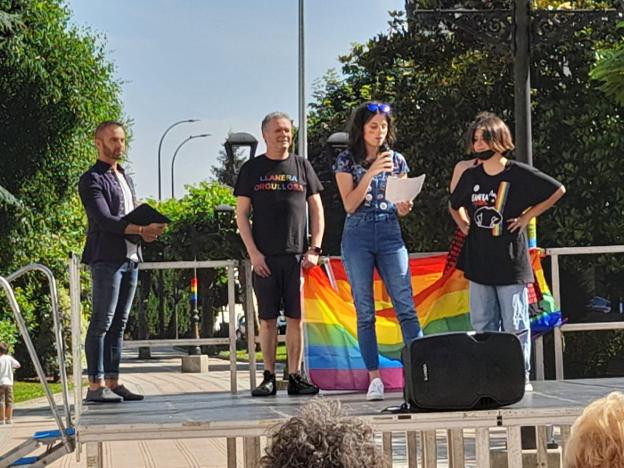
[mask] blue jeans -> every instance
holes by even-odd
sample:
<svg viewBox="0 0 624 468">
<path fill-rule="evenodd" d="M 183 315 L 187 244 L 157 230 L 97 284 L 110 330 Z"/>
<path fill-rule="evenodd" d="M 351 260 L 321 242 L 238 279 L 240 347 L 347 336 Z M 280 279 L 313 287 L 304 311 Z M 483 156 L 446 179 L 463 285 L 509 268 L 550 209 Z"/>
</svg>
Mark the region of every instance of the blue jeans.
<svg viewBox="0 0 624 468">
<path fill-rule="evenodd" d="M 85 350 L 89 381 L 94 382 L 104 379 L 117 379 L 119 375 L 119 369 L 123 344 L 123 336 L 136 289 L 138 278 L 138 265 L 134 262 L 127 260 L 122 262 L 98 262 L 91 265 L 92 289 L 92 314 L 85 341 Z"/>
<path fill-rule="evenodd" d="M 399 224 L 395 214 L 382 213 L 356 214 L 347 217 L 342 235 L 341 248 L 343 260 L 351 288 L 357 315 L 358 341 L 363 360 L 367 370 L 371 371 L 379 369 L 378 346 L 375 325 L 375 307 L 373 293 L 373 274 L 375 266 L 382 279 L 389 294 L 401 327 L 403 339 L 406 344 L 413 339 L 422 335 L 414 304 L 411 283 L 411 276 L 408 253 L 402 238 Z"/>
<path fill-rule="evenodd" d="M 531 346 L 528 289 L 526 284 L 517 284 L 496 286 L 480 284 L 470 281 L 470 314 L 472 327 L 476 332 L 487 331 L 503 331 L 516 334 L 520 340 L 524 354 L 525 372 L 528 376 L 530 369 Z"/>
</svg>

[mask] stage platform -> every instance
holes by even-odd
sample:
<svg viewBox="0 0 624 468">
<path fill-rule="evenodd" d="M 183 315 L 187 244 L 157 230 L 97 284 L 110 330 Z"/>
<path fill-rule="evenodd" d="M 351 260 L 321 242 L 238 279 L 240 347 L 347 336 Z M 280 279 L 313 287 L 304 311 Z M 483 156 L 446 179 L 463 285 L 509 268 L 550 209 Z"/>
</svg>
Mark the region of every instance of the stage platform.
<svg viewBox="0 0 624 468">
<path fill-rule="evenodd" d="M 340 399 L 350 414 L 362 417 L 371 423 L 376 431 L 383 434 L 384 450 L 391 450 L 392 432 L 407 432 L 408 466 L 437 466 L 436 431 L 447 430 L 448 466 L 464 466 L 464 430 L 474 429 L 476 466 L 490 466 L 490 429 L 506 430 L 508 467 L 521 467 L 520 426 L 535 426 L 538 430 L 538 450 L 545 457 L 545 426 L 558 426 L 563 446 L 570 426 L 589 402 L 616 390 L 624 390 L 624 378 L 598 379 L 533 382 L 534 392 L 528 393 L 518 404 L 494 410 L 392 414 L 382 413 L 383 408 L 402 403 L 402 393 L 388 393 L 382 402 L 366 402 L 364 394 L 323 392 L 320 397 Z M 296 413 L 309 398 L 289 396 L 280 391 L 276 397 L 253 398 L 247 393 L 210 392 L 150 396 L 142 402 L 84 406 L 77 427 L 79 441 L 87 446 L 87 465 L 91 467 L 102 466 L 102 442 L 130 440 L 180 439 L 217 437 L 228 438 L 228 466 L 236 466 L 236 438 L 242 438 L 245 466 L 254 466 L 260 454 L 260 437 L 266 435 L 268 430 Z"/>
</svg>

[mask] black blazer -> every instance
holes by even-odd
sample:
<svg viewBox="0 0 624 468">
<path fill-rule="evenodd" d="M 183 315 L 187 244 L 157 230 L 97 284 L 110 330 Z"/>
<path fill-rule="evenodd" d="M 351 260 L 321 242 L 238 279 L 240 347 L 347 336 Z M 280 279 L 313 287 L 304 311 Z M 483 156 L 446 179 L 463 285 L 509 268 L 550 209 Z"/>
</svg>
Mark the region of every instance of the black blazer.
<svg viewBox="0 0 624 468">
<path fill-rule="evenodd" d="M 101 261 L 125 261 L 127 252 L 124 233 L 129 222 L 123 219 L 124 211 L 123 193 L 119 182 L 110 165 L 99 159 L 92 167 L 81 176 L 78 185 L 80 197 L 87 214 L 88 222 L 87 238 L 82 257 L 82 263 L 89 264 Z M 117 165 L 118 171 L 123 174 L 130 188 L 135 206 L 137 205 L 135 189 L 131 178 L 127 175 L 121 166 Z M 139 259 L 141 259 L 141 249 L 139 248 Z"/>
</svg>

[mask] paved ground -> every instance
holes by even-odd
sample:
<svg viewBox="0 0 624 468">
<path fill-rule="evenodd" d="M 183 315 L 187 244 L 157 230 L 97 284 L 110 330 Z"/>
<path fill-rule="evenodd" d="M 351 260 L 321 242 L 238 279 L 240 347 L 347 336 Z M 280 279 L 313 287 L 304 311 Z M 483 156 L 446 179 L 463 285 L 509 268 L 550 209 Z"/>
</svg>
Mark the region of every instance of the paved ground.
<svg viewBox="0 0 624 468">
<path fill-rule="evenodd" d="M 129 387 L 145 394 L 148 399 L 150 395 L 195 392 L 229 391 L 230 379 L 228 362 L 211 358 L 209 365 L 211 370 L 206 374 L 181 374 L 180 369 L 180 358 L 182 353 L 170 349 L 152 352 L 152 360 L 137 360 L 135 351 L 131 351 L 126 354 L 122 363 L 123 380 Z M 225 439 L 191 439 L 187 440 L 124 442 L 104 443 L 105 468 L 181 468 L 192 467 L 219 468 L 227 466 L 226 457 Z M 56 428 L 46 399 L 42 398 L 16 405 L 13 426 L 0 426 L 0 455 L 21 443 L 37 431 Z M 49 466 L 56 467 L 86 467 L 85 454 L 81 455 L 81 461 L 76 461 L 76 454 L 70 454 Z M 249 389 L 249 376 L 247 370 L 238 370 L 238 384 L 240 389 Z M 238 465 L 242 466 L 242 448 L 239 447 Z"/>
</svg>

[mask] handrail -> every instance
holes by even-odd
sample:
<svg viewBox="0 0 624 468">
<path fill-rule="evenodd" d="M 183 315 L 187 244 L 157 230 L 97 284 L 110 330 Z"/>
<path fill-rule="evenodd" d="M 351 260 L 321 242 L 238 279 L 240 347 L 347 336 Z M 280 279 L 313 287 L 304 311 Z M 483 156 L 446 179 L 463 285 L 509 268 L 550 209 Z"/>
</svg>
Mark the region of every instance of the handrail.
<svg viewBox="0 0 624 468">
<path fill-rule="evenodd" d="M 196 261 L 174 261 L 152 262 L 145 262 L 139 263 L 139 270 L 180 269 L 190 269 L 195 268 L 200 269 L 238 267 L 238 261 L 234 260 L 214 260 L 200 261 L 194 260 Z"/>
<path fill-rule="evenodd" d="M 70 254 L 68 263 L 69 283 L 69 289 L 71 305 L 71 325 L 72 347 L 72 376 L 74 384 L 74 418 L 78 423 L 82 410 L 82 352 L 81 327 L 81 304 L 80 299 L 81 295 L 80 286 L 80 262 L 78 257 L 74 254 Z"/>
<path fill-rule="evenodd" d="M 62 387 L 63 404 L 65 412 L 67 427 L 72 427 L 72 423 L 71 412 L 69 402 L 69 391 L 66 368 L 64 364 L 66 352 L 62 332 L 62 328 L 58 303 L 58 295 L 55 278 L 52 271 L 47 267 L 43 265 L 34 263 L 23 267 L 6 277 L 7 281 L 12 282 L 18 278 L 31 271 L 39 271 L 43 273 L 48 280 L 50 293 L 54 329 L 59 367 L 60 376 Z"/>
<path fill-rule="evenodd" d="M 142 262 L 138 264 L 139 270 L 186 269 L 193 269 L 226 268 L 228 277 L 228 293 L 229 327 L 228 338 L 183 339 L 167 340 L 140 340 L 124 342 L 124 348 L 127 343 L 129 347 L 137 347 L 164 344 L 170 345 L 191 343 L 196 344 L 208 343 L 215 344 L 220 343 L 229 344 L 230 356 L 230 392 L 237 393 L 236 352 L 235 276 L 234 269 L 239 267 L 239 262 L 235 260 L 213 260 L 199 261 L 190 261 Z M 80 278 L 80 270 L 81 266 L 77 255 L 70 253 L 69 268 L 70 288 L 72 307 L 72 332 L 74 359 L 74 380 L 82 374 L 81 349 Z M 81 412 L 81 402 L 74 404 L 77 419 Z"/>
<path fill-rule="evenodd" d="M 624 253 L 624 245 L 610 245 L 606 246 L 594 246 L 572 247 L 550 248 L 545 248 L 545 253 L 548 255 L 578 255 L 601 254 L 620 253 Z"/>
<path fill-rule="evenodd" d="M 54 418 L 60 430 L 60 435 L 63 443 L 68 453 L 72 452 L 74 448 L 73 444 L 69 440 L 66 433 L 66 429 L 62 420 L 50 389 L 40 361 L 29 333 L 25 322 L 21 313 L 12 288 L 7 278 L 0 276 L 0 285 L 6 292 L 10 306 L 13 312 L 16 322 L 21 333 L 38 376 L 42 384 Z M 62 362 L 58 363 L 62 366 Z"/>
<path fill-rule="evenodd" d="M 545 249 L 545 253 L 551 257 L 551 282 L 553 298 L 557 304 L 561 305 L 561 298 L 559 268 L 559 256 L 572 255 L 609 254 L 624 253 L 624 245 L 610 245 L 606 246 L 565 247 L 561 248 L 549 248 Z M 563 334 L 567 332 L 613 329 L 621 329 L 623 322 L 615 322 L 609 325 L 605 325 L 601 322 L 596 323 L 574 324 L 566 324 L 560 327 L 554 329 L 555 376 L 558 381 L 564 379 L 563 355 L 564 347 L 564 338 Z"/>
</svg>

